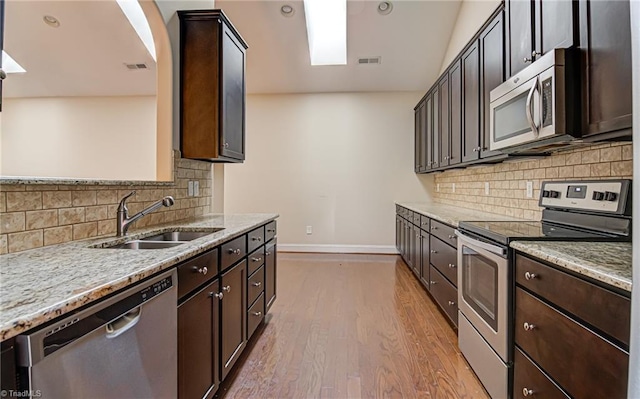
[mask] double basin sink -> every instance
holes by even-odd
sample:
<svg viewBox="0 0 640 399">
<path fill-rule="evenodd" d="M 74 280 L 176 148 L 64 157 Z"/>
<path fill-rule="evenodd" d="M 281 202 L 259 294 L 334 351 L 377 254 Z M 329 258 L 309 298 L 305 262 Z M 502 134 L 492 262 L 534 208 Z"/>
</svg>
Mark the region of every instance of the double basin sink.
<svg viewBox="0 0 640 399">
<path fill-rule="evenodd" d="M 146 237 L 111 245 L 101 246 L 101 248 L 114 249 L 157 249 L 168 248 L 184 244 L 185 243 L 214 233 L 222 230 L 225 228 L 211 228 L 204 231 L 170 231 L 151 235 Z"/>
</svg>

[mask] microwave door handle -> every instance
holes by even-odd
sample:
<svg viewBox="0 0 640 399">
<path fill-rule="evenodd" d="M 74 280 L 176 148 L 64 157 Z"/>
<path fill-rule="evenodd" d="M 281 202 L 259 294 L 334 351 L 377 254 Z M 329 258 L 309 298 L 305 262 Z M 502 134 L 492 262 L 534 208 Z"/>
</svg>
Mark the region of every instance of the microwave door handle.
<svg viewBox="0 0 640 399">
<path fill-rule="evenodd" d="M 544 111 L 544 106 L 542 86 L 542 82 L 541 82 L 539 77 L 536 77 L 536 83 L 537 81 L 536 90 L 538 91 L 539 97 L 539 106 L 540 104 L 539 113 L 539 124 L 537 127 L 538 131 L 543 128 L 542 127 L 544 122 L 544 114 L 543 109 Z"/>
<path fill-rule="evenodd" d="M 539 135 L 538 128 L 535 123 L 533 119 L 533 96 L 537 88 L 538 84 L 538 79 L 536 76 L 536 79 L 529 91 L 526 102 L 526 107 L 525 112 L 527 120 L 528 121 L 533 132 L 536 137 Z"/>
</svg>

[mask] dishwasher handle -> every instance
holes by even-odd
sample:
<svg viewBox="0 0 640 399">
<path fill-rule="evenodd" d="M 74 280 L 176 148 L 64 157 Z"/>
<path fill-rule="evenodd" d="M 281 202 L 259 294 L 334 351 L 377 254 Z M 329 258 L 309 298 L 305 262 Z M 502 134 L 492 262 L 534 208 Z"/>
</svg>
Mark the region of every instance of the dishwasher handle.
<svg viewBox="0 0 640 399">
<path fill-rule="evenodd" d="M 112 339 L 116 338 L 127 331 L 135 326 L 139 322 L 141 315 L 141 305 L 135 309 L 125 314 L 117 319 L 106 325 L 106 335 L 105 333 L 106 338 Z"/>
</svg>

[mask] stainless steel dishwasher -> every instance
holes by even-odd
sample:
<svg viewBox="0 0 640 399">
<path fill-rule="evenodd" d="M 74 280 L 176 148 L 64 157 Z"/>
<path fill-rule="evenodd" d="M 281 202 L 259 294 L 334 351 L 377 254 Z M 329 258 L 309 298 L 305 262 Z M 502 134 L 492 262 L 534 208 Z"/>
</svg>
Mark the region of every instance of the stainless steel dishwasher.
<svg viewBox="0 0 640 399">
<path fill-rule="evenodd" d="M 175 270 L 153 278 L 36 332 L 17 337 L 19 364 L 29 381 L 29 389 L 36 398 L 175 398 L 177 393 L 177 274 Z"/>
</svg>

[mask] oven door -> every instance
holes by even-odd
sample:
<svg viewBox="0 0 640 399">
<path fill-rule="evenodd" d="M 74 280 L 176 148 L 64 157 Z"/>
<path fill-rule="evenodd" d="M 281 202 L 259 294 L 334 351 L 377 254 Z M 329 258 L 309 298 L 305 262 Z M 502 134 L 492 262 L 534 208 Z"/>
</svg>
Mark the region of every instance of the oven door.
<svg viewBox="0 0 640 399">
<path fill-rule="evenodd" d="M 463 314 L 505 363 L 509 361 L 508 340 L 508 317 L 509 303 L 508 298 L 509 284 L 507 249 L 503 247 L 478 240 L 458 232 L 458 297 L 459 309 Z"/>
</svg>

